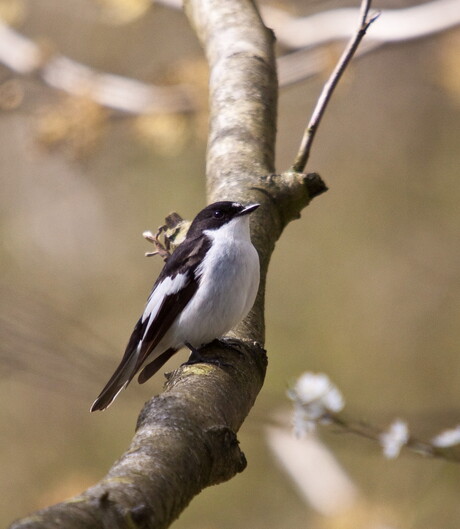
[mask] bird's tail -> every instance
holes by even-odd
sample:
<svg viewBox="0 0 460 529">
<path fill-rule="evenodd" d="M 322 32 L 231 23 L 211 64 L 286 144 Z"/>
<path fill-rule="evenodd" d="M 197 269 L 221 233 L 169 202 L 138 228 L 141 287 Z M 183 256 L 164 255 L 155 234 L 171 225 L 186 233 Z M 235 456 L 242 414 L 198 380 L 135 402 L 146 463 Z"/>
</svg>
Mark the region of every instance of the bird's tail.
<svg viewBox="0 0 460 529">
<path fill-rule="evenodd" d="M 128 360 L 122 361 L 97 398 L 92 405 L 90 411 L 93 412 L 97 410 L 104 410 L 110 405 L 120 392 L 122 390 L 127 386 L 137 371 L 136 368 L 137 355 L 133 355 Z"/>
</svg>

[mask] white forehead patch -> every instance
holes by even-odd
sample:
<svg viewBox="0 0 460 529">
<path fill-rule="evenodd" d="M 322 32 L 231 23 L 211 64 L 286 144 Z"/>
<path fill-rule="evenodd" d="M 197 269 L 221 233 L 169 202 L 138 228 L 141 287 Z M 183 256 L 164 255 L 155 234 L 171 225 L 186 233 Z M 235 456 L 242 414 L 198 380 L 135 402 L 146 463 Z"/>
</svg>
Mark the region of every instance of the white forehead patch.
<svg viewBox="0 0 460 529">
<path fill-rule="evenodd" d="M 239 203 L 235 202 L 231 204 L 233 205 L 232 206 L 236 208 L 242 207 L 243 206 Z"/>
</svg>

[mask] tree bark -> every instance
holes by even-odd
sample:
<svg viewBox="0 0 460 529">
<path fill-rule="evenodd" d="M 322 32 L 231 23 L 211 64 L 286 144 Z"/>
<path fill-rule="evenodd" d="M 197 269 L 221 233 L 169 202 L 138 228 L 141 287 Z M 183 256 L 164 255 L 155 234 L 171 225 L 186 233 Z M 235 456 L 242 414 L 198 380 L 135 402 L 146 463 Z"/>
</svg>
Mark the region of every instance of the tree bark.
<svg viewBox="0 0 460 529">
<path fill-rule="evenodd" d="M 210 128 L 207 161 L 207 192 L 209 201 L 226 200 L 261 203 L 261 207 L 253 215 L 252 238 L 261 258 L 261 285 L 254 308 L 249 315 L 231 334 L 231 340 L 212 343 L 201 350 L 202 356 L 220 360 L 220 365 L 210 364 L 183 365 L 169 377 L 164 392 L 150 400 L 140 413 L 135 435 L 129 448 L 112 467 L 106 477 L 77 497 L 47 508 L 14 523 L 10 529 L 145 528 L 159 529 L 168 527 L 203 488 L 229 479 L 246 467 L 245 458 L 238 445 L 236 434 L 252 406 L 263 384 L 267 362 L 264 348 L 264 304 L 265 282 L 269 261 L 276 241 L 289 221 L 300 216 L 300 211 L 315 196 L 327 190 L 318 175 L 306 175 L 292 172 L 274 175 L 274 153 L 276 128 L 277 85 L 272 32 L 263 25 L 255 5 L 249 0 L 185 0 L 186 12 L 205 50 L 210 65 Z"/>
</svg>

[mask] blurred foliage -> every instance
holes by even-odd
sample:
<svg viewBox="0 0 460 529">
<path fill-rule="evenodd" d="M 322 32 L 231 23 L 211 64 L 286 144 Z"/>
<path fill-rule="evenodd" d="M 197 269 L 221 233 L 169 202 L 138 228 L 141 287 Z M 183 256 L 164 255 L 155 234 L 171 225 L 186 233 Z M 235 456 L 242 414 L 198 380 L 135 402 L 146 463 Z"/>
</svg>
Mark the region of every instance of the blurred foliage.
<svg viewBox="0 0 460 529">
<path fill-rule="evenodd" d="M 460 35 L 458 31 L 441 40 L 442 52 L 440 55 L 440 71 L 439 80 L 441 85 L 452 97 L 454 106 L 460 106 L 460 61 L 458 61 L 458 51 L 460 48 Z"/>
<path fill-rule="evenodd" d="M 37 126 L 37 140 L 48 149 L 56 148 L 76 158 L 83 158 L 94 152 L 100 142 L 107 120 L 107 111 L 89 98 L 68 96 L 57 102 L 47 108 L 43 108 Z"/>
<path fill-rule="evenodd" d="M 460 373 L 459 280 L 460 250 L 458 243 L 459 207 L 460 126 L 458 98 L 458 32 L 380 50 L 353 65 L 335 97 L 318 134 L 309 170 L 319 170 L 331 190 L 311 204 L 300 220 L 290 225 L 277 245 L 267 282 L 267 345 L 270 361 L 266 384 L 239 437 L 250 466 L 232 481 L 204 491 L 174 525 L 175 529 L 286 528 L 340 529 L 351 528 L 457 529 L 460 512 L 458 501 L 459 467 L 406 455 L 394 461 L 385 461 L 378 447 L 366 441 L 327 432 L 322 436 L 357 487 L 359 499 L 349 511 L 326 518 L 307 505 L 275 461 L 264 442 L 264 426 L 277 415 L 287 416 L 285 389 L 304 369 L 327 372 L 345 395 L 348 413 L 384 426 L 397 416 L 407 420 L 414 434 L 429 437 L 459 422 Z M 0 118 L 1 194 L 1 358 L 0 517 L 2 525 L 35 509 L 74 494 L 101 478 L 130 440 L 142 402 L 162 389 L 161 375 L 144 386 L 131 385 L 106 413 L 90 414 L 88 408 L 117 363 L 161 264 L 161 258 L 144 259 L 142 254 L 152 248 L 140 236 L 145 229 L 155 230 L 172 209 L 189 219 L 205 204 L 205 93 L 200 90 L 206 78 L 201 51 L 181 12 L 155 6 L 142 13 L 143 2 L 124 2 L 140 14 L 126 18 L 123 25 L 108 24 L 96 3 L 85 0 L 16 3 L 27 7 L 20 31 L 31 38 L 47 39 L 61 52 L 101 70 L 155 82 L 165 78 L 197 82 L 198 116 L 117 117 L 86 100 L 61 97 L 32 78 L 18 80 L 1 66 L 0 100 L 15 102 L 3 106 Z M 278 171 L 290 166 L 321 84 L 319 80 L 288 88 L 281 93 L 279 114 Z M 187 357 L 184 352 L 166 366 L 171 370 Z M 297 11 L 307 12 L 308 4 L 297 2 Z"/>
<path fill-rule="evenodd" d="M 133 21 L 145 14 L 152 4 L 152 0 L 97 0 L 103 9 L 104 21 L 108 23 L 117 24 L 125 24 Z"/>
<path fill-rule="evenodd" d="M 138 117 L 135 123 L 135 128 L 143 142 L 145 142 L 147 146 L 151 145 L 158 153 L 164 156 L 170 155 L 174 156 L 183 149 L 186 141 L 190 135 L 191 131 L 186 117 L 178 114 L 151 114 L 149 115 L 142 115 Z"/>
<path fill-rule="evenodd" d="M 21 23 L 24 19 L 27 13 L 26 4 L 25 0 L 0 0 L 0 19 L 6 23 L 13 25 Z"/>
<path fill-rule="evenodd" d="M 24 90 L 21 83 L 16 79 L 9 79 L 0 84 L 0 110 L 5 111 L 9 110 L 13 110 L 19 107 L 23 101 L 24 95 Z"/>
</svg>

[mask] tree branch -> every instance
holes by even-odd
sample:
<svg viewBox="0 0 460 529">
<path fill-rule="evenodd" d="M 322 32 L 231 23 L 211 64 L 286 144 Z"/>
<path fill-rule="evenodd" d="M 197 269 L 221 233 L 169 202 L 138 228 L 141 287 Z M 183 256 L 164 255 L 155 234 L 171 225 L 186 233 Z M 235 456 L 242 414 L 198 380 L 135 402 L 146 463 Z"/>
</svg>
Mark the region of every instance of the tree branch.
<svg viewBox="0 0 460 529">
<path fill-rule="evenodd" d="M 300 216 L 300 211 L 311 199 L 327 189 L 319 176 L 293 173 L 274 175 L 277 87 L 272 32 L 265 28 L 253 3 L 248 0 L 187 0 L 186 11 L 204 47 L 211 68 L 210 87 L 211 119 L 207 163 L 208 201 L 228 199 L 262 203 L 254 216 L 252 237 L 261 257 L 261 286 L 253 311 L 231 334 L 232 341 L 212 343 L 199 352 L 221 360 L 221 366 L 206 364 L 184 365 L 169 376 L 164 393 L 151 399 L 141 412 L 134 438 L 128 450 L 101 481 L 75 498 L 43 510 L 12 525 L 12 529 L 65 528 L 121 528 L 144 527 L 159 529 L 167 527 L 203 488 L 228 479 L 245 468 L 245 458 L 239 449 L 235 434 L 248 414 L 263 383 L 266 367 L 266 355 L 262 348 L 264 341 L 264 293 L 267 268 L 276 241 L 289 221 Z"/>
</svg>

